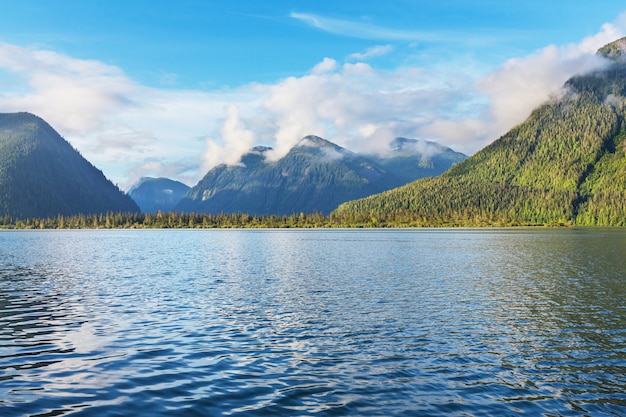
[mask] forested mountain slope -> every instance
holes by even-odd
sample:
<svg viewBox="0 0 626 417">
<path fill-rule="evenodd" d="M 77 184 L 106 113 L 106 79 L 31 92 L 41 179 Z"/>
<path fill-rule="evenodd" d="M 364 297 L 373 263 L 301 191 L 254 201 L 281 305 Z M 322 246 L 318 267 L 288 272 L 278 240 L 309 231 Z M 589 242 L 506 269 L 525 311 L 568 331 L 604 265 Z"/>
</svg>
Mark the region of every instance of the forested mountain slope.
<svg viewBox="0 0 626 417">
<path fill-rule="evenodd" d="M 134 212 L 140 210 L 128 195 L 123 193 L 105 177 L 101 171 L 97 169 L 86 160 L 48 124 L 38 117 L 28 113 L 14 113 L 12 114 L 0 114 L 0 216 L 8 216 L 16 218 L 41 217 L 49 217 L 58 215 L 89 214 L 111 212 Z"/>
<path fill-rule="evenodd" d="M 241 164 L 232 166 L 221 165 L 210 170 L 198 184 L 194 186 L 176 208 L 177 211 L 201 213 L 246 213 L 254 215 L 289 215 L 295 213 L 311 213 L 315 212 L 327 214 L 342 202 L 370 195 L 402 185 L 415 179 L 430 175 L 437 175 L 467 156 L 441 146 L 410 139 L 399 139 L 392 143 L 393 147 L 385 157 L 377 157 L 356 154 L 327 140 L 314 136 L 306 136 L 285 156 L 277 161 L 265 161 L 265 154 L 270 148 L 257 147 L 242 157 Z M 422 153 L 421 148 L 430 150 L 428 154 Z"/>
<path fill-rule="evenodd" d="M 364 155 L 378 164 L 392 177 L 397 179 L 396 183 L 389 182 L 394 188 L 413 181 L 419 178 L 430 177 L 439 175 L 455 164 L 467 158 L 466 155 L 431 141 L 397 137 L 390 143 L 388 152 L 383 152 L 382 155 L 372 154 Z"/>
<path fill-rule="evenodd" d="M 128 193 L 133 200 L 137 203 L 143 213 L 156 213 L 157 211 L 166 212 L 172 211 L 176 206 L 186 195 L 190 187 L 183 183 L 166 178 L 159 178 L 143 177 L 130 189 Z"/>
<path fill-rule="evenodd" d="M 308 213 L 316 211 L 328 213 L 339 204 L 350 199 L 358 198 L 385 190 L 382 180 L 385 174 L 383 170 L 370 161 L 319 137 L 311 136 L 305 138 L 284 157 L 274 162 L 266 162 L 264 154 L 270 148 L 258 147 L 243 157 L 240 165 L 231 166 L 221 165 L 209 171 L 199 183 L 193 187 L 177 207 L 177 211 L 211 213 L 246 213 L 255 215 L 274 214 L 278 215 L 302 212 Z"/>
<path fill-rule="evenodd" d="M 568 93 L 562 98 L 547 103 L 535 110 L 527 120 L 473 156 L 454 166 L 439 177 L 421 180 L 381 194 L 341 205 L 335 213 L 359 217 L 367 216 L 394 224 L 435 225 L 495 225 L 540 224 L 626 225 L 626 156 L 624 147 L 626 139 L 626 64 L 617 60 L 605 70 L 571 79 L 566 84 Z M 623 56 L 616 52 L 625 43 L 621 40 L 604 48 L 614 56 Z"/>
</svg>

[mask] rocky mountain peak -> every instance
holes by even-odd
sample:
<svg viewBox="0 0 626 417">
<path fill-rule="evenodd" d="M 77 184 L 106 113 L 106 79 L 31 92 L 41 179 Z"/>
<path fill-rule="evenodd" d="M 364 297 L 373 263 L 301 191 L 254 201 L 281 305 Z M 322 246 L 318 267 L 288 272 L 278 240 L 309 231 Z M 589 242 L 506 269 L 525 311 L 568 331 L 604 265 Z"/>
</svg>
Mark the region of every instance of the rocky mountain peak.
<svg viewBox="0 0 626 417">
<path fill-rule="evenodd" d="M 308 135 L 303 138 L 299 141 L 298 146 L 318 147 L 337 146 L 329 141 L 317 136 L 313 135 Z"/>
<path fill-rule="evenodd" d="M 598 54 L 603 56 L 614 61 L 622 63 L 626 63 L 626 37 L 623 37 L 602 47 L 598 50 Z"/>
</svg>

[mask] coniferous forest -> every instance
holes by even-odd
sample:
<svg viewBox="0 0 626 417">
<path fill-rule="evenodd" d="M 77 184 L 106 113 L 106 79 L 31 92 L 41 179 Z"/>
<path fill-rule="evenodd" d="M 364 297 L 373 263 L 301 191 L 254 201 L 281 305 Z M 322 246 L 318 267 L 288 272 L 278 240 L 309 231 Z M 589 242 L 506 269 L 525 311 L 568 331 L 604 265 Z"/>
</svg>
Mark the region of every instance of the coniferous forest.
<svg viewBox="0 0 626 417">
<path fill-rule="evenodd" d="M 318 212 L 285 214 L 207 213 L 175 212 L 139 213 L 135 204 L 109 183 L 107 191 L 115 205 L 96 214 L 80 214 L 93 212 L 96 203 L 83 208 L 62 205 L 72 201 L 96 201 L 100 196 L 93 192 L 96 183 L 105 181 L 102 173 L 78 157 L 51 129 L 38 121 L 25 125 L 19 138 L 13 134 L 5 137 L 0 162 L 0 228 L 114 228 L 323 227 L 458 227 L 511 226 L 626 226 L 626 62 L 609 45 L 599 51 L 615 61 L 602 70 L 572 78 L 565 85 L 563 95 L 553 99 L 538 108 L 522 123 L 471 157 L 457 164 L 441 175 L 422 179 L 382 193 L 344 203 L 327 215 Z M 52 175 L 33 176 L 38 166 L 52 171 L 51 162 L 35 151 L 32 129 L 42 129 L 53 139 L 54 147 L 47 153 L 57 155 L 55 163 L 71 153 L 74 163 L 61 165 L 67 181 L 51 181 Z M 35 202 L 57 207 L 56 212 L 42 216 L 25 212 L 16 215 L 8 206 L 21 198 L 42 197 Z M 24 155 L 30 171 L 17 171 L 12 158 L 14 154 Z M 11 180 L 18 177 L 32 192 L 25 194 Z M 12 123 L 23 114 L 6 121 Z M 617 40 L 614 44 L 623 48 Z"/>
<path fill-rule="evenodd" d="M 16 113 L 12 114 L 0 114 L 0 216 L 8 215 L 17 218 L 38 217 L 51 217 L 58 214 L 67 215 L 96 212 L 139 211 L 139 207 L 129 196 L 123 193 L 66 141 L 48 124 L 38 117 L 28 113 Z"/>
<path fill-rule="evenodd" d="M 535 110 L 527 120 L 473 156 L 453 167 L 441 176 L 417 181 L 394 190 L 341 205 L 334 213 L 342 216 L 371 214 L 381 221 L 393 224 L 479 226 L 551 225 L 626 226 L 626 67 L 622 64 L 616 64 L 608 70 L 573 78 L 566 84 L 567 92 L 563 98 L 556 99 Z"/>
<path fill-rule="evenodd" d="M 364 227 L 385 226 L 376 223 L 368 216 L 325 215 L 320 213 L 307 214 L 303 213 L 288 215 L 271 215 L 255 216 L 243 213 L 221 214 L 199 213 L 181 213 L 173 212 L 141 213 L 113 213 L 65 216 L 61 215 L 48 218 L 36 218 L 16 219 L 9 216 L 0 217 L 0 229 L 104 229 L 173 228 L 177 229 L 184 228 L 310 228 L 333 227 Z"/>
</svg>

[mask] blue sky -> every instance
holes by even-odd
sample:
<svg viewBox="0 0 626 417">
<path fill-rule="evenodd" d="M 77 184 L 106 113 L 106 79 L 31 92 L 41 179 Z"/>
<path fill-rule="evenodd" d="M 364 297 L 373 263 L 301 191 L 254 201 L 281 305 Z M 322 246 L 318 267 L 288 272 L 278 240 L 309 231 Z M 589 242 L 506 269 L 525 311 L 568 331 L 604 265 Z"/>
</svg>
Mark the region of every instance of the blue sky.
<svg viewBox="0 0 626 417">
<path fill-rule="evenodd" d="M 533 108 L 557 92 L 568 76 L 603 65 L 592 53 L 601 45 L 624 35 L 626 6 L 617 1 L 447 1 L 227 1 L 99 1 L 69 0 L 62 1 L 0 0 L 0 112 L 30 111 L 44 118 L 114 182 L 126 187 L 142 175 L 169 176 L 193 185 L 210 167 L 222 162 L 235 163 L 243 151 L 259 143 L 275 146 L 277 159 L 305 134 L 317 134 L 350 149 L 360 151 L 383 151 L 390 140 L 399 135 L 433 140 L 471 154 L 523 120 Z"/>
</svg>

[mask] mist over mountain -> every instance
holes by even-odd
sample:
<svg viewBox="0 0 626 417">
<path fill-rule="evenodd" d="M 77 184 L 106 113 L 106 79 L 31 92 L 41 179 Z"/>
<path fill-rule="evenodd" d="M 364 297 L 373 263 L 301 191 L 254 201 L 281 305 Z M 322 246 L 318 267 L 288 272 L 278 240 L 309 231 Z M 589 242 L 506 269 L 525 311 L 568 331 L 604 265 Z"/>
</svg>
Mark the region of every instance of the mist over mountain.
<svg viewBox="0 0 626 417">
<path fill-rule="evenodd" d="M 177 211 L 213 213 L 234 213 L 239 212 L 258 215 L 305 213 L 319 212 L 327 214 L 341 203 L 353 199 L 359 198 L 393 188 L 415 179 L 438 174 L 466 156 L 435 144 L 409 139 L 398 139 L 386 157 L 378 157 L 359 155 L 319 137 L 307 136 L 291 149 L 287 155 L 277 161 L 267 161 L 264 154 L 271 149 L 266 147 L 257 147 L 242 157 L 239 165 L 220 165 L 210 170 L 176 207 Z M 433 152 L 420 153 L 420 146 Z"/>
<path fill-rule="evenodd" d="M 394 188 L 415 180 L 419 178 L 436 176 L 444 172 L 453 165 L 467 158 L 467 156 L 461 153 L 431 141 L 404 138 L 399 136 L 393 140 L 389 146 L 389 150 L 381 155 L 377 154 L 366 155 L 386 170 L 388 174 L 397 179 L 397 183 Z"/>
<path fill-rule="evenodd" d="M 122 192 L 104 176 L 102 172 L 96 168 L 84 158 L 47 123 L 40 118 L 29 113 L 0 114 L 0 216 L 10 216 L 16 218 L 39 217 L 49 217 L 58 215 L 91 214 L 111 212 L 135 212 L 140 210 L 130 197 Z"/>
<path fill-rule="evenodd" d="M 599 49 L 598 53 L 612 61 L 605 69 L 572 78 L 566 83 L 567 94 L 561 98 L 551 100 L 535 110 L 528 119 L 485 148 L 438 177 L 419 180 L 397 189 L 341 205 L 336 212 L 344 215 L 364 218 L 374 213 L 378 219 L 387 219 L 391 222 L 418 225 L 504 225 L 529 224 L 626 225 L 626 62 L 626 37 Z"/>
<path fill-rule="evenodd" d="M 143 213 L 154 213 L 158 211 L 167 212 L 174 210 L 176 206 L 186 195 L 190 188 L 184 183 L 166 178 L 159 178 L 143 177 L 134 185 L 130 189 L 128 193 L 132 199 L 136 202 Z"/>
<path fill-rule="evenodd" d="M 321 212 L 327 214 L 337 207 L 336 214 L 409 225 L 502 225 L 537 224 L 626 225 L 626 48 L 626 37 L 600 48 L 598 53 L 608 60 L 605 69 L 570 78 L 565 85 L 566 94 L 550 100 L 538 108 L 523 122 L 470 158 L 434 143 L 398 137 L 385 155 L 359 155 L 319 137 L 307 135 L 278 162 L 264 158 L 271 148 L 255 147 L 234 165 L 220 165 L 210 170 L 198 184 L 187 191 L 173 187 L 166 179 L 147 179 L 132 190 L 139 200 L 143 194 L 146 211 L 163 210 L 212 213 L 245 213 L 263 215 Z M 22 218 L 138 210 L 138 206 L 107 179 L 40 118 L 27 113 L 0 114 L 0 215 Z"/>
</svg>

